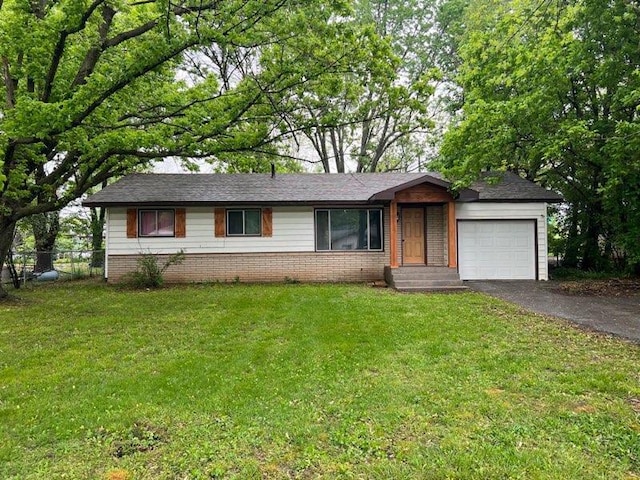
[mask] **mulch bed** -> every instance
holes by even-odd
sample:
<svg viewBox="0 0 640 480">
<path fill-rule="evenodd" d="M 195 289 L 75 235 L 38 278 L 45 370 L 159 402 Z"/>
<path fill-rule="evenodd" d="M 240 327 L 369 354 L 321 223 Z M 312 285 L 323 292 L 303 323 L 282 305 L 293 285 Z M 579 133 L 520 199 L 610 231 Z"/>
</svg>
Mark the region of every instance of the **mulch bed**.
<svg viewBox="0 0 640 480">
<path fill-rule="evenodd" d="M 631 279 L 627 278 L 623 279 L 615 278 L 614 279 L 598 280 L 562 281 L 556 289 L 561 293 L 572 295 L 597 296 L 631 296 L 640 294 L 640 279 L 635 278 Z"/>
</svg>

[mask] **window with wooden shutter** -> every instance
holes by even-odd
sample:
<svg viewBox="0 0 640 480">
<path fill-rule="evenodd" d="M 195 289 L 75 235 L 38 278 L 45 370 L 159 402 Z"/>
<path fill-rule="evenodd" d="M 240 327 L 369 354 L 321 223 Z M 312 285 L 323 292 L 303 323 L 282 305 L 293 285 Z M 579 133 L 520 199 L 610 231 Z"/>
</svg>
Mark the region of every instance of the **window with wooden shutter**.
<svg viewBox="0 0 640 480">
<path fill-rule="evenodd" d="M 138 237 L 174 237 L 176 224 L 176 211 L 173 209 L 138 209 Z"/>
<path fill-rule="evenodd" d="M 176 208 L 175 211 L 175 238 L 182 238 L 186 237 L 186 208 Z"/>
<path fill-rule="evenodd" d="M 226 216 L 224 208 L 217 208 L 214 210 L 215 232 L 215 237 L 225 237 L 226 233 L 225 218 Z"/>
<path fill-rule="evenodd" d="M 272 237 L 273 231 L 272 212 L 272 208 L 264 208 L 262 211 L 262 236 L 267 237 Z"/>
<path fill-rule="evenodd" d="M 214 208 L 214 219 L 215 237 L 255 236 L 272 237 L 273 231 L 272 208 L 254 209 L 234 209 Z"/>
<path fill-rule="evenodd" d="M 126 228 L 127 234 L 127 238 L 137 238 L 137 209 L 133 208 L 127 210 L 127 224 Z"/>
</svg>

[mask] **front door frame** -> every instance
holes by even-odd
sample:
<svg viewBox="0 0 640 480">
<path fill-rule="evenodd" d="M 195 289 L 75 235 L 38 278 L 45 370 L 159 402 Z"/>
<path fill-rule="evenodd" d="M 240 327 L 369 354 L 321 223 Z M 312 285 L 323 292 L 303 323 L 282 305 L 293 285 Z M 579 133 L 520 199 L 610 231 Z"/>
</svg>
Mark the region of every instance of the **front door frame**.
<svg viewBox="0 0 640 480">
<path fill-rule="evenodd" d="M 426 208 L 422 205 L 411 205 L 413 206 L 402 207 L 401 235 L 402 241 L 402 265 L 426 265 L 427 258 L 426 231 Z M 405 213 L 410 210 L 420 211 L 422 219 L 421 222 L 421 228 L 419 229 L 422 246 L 421 251 L 422 255 L 421 258 L 417 256 L 415 257 L 407 257 L 406 253 L 408 250 L 406 247 L 407 243 L 406 234 Z"/>
<path fill-rule="evenodd" d="M 402 237 L 401 210 L 401 205 L 413 205 L 417 204 L 424 208 L 425 205 L 435 203 L 444 205 L 446 210 L 446 232 L 448 240 L 448 268 L 457 268 L 456 206 L 454 197 L 446 188 L 439 184 L 434 185 L 427 180 L 423 182 L 385 191 L 385 195 L 391 194 L 389 210 L 390 217 L 389 224 L 389 266 L 393 269 L 398 268 L 402 261 L 401 246 L 399 241 Z M 425 247 L 425 258 L 427 257 Z"/>
</svg>

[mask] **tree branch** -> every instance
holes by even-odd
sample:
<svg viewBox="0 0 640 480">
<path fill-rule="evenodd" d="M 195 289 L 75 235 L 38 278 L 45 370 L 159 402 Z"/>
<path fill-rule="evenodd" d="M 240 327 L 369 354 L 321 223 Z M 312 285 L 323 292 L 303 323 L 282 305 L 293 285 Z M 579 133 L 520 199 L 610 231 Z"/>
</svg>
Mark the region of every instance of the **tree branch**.
<svg viewBox="0 0 640 480">
<path fill-rule="evenodd" d="M 67 37 L 84 29 L 89 19 L 93 13 L 105 0 L 94 0 L 82 16 L 78 25 L 71 29 L 64 30 L 61 32 L 55 47 L 49 70 L 46 78 L 41 99 L 44 102 L 48 102 L 52 91 L 53 85 L 65 48 Z"/>
<path fill-rule="evenodd" d="M 103 42 L 103 50 L 116 46 L 130 39 L 138 37 L 151 30 L 159 24 L 158 20 L 153 20 L 146 23 L 135 28 L 121 33 L 111 38 L 107 39 Z"/>
<path fill-rule="evenodd" d="M 103 45 L 106 40 L 109 31 L 114 17 L 116 13 L 114 9 L 107 5 L 103 6 L 102 18 L 103 20 L 99 28 L 99 34 L 100 44 L 89 49 L 86 54 L 84 59 L 71 85 L 71 89 L 86 83 L 86 79 L 93 71 L 104 49 Z"/>
<path fill-rule="evenodd" d="M 17 82 L 11 77 L 10 66 L 7 57 L 3 57 L 2 60 L 4 79 L 6 95 L 6 101 L 7 107 L 11 109 L 15 107 L 15 90 Z"/>
<path fill-rule="evenodd" d="M 135 79 L 139 78 L 170 60 L 197 43 L 193 40 L 182 45 L 162 56 L 128 76 L 117 81 L 110 87 L 103 92 L 81 112 L 75 118 L 72 122 L 69 129 L 78 126 L 106 100 L 116 93 L 132 83 Z M 63 130 L 58 129 L 50 133 L 53 135 L 61 133 Z"/>
</svg>

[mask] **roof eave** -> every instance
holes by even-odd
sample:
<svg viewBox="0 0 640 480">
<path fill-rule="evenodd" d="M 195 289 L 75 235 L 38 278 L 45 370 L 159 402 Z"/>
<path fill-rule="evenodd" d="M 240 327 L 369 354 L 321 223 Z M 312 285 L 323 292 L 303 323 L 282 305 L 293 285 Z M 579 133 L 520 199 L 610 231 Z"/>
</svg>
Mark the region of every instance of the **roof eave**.
<svg viewBox="0 0 640 480">
<path fill-rule="evenodd" d="M 460 190 L 455 200 L 459 202 L 473 202 L 479 200 L 479 192 L 468 188 Z"/>
<path fill-rule="evenodd" d="M 129 202 L 119 201 L 115 202 L 111 201 L 86 201 L 82 202 L 82 206 L 87 207 L 104 207 L 108 208 L 141 207 L 148 207 L 155 206 L 159 207 L 190 206 L 194 207 L 219 206 L 307 206 L 330 205 L 365 205 L 373 203 L 384 203 L 384 200 L 371 201 L 366 199 L 358 200 L 345 200 L 335 199 L 333 200 L 312 200 L 296 201 L 292 200 L 274 201 L 145 201 Z"/>
<path fill-rule="evenodd" d="M 502 198 L 498 199 L 484 198 L 480 198 L 475 202 L 484 203 L 561 203 L 565 200 L 561 198 L 552 199 L 548 198 L 520 198 L 516 199 Z"/>
<path fill-rule="evenodd" d="M 394 199 L 397 192 L 427 182 L 432 184 L 449 190 L 451 183 L 437 178 L 430 175 L 424 175 L 416 179 L 406 182 L 376 193 L 369 198 L 369 201 L 390 201 Z"/>
</svg>

